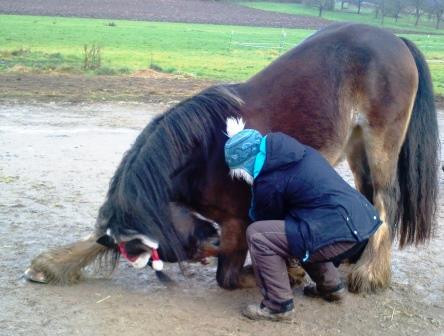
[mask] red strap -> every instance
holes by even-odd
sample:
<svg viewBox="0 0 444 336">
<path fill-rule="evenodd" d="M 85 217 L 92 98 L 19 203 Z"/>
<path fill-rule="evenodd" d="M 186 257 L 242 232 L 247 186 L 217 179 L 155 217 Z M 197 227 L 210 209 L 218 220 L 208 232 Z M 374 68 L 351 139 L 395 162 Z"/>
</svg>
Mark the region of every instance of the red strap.
<svg viewBox="0 0 444 336">
<path fill-rule="evenodd" d="M 157 249 L 152 249 L 151 252 L 151 257 L 153 261 L 158 260 L 160 260 L 160 258 L 158 254 Z"/>
<path fill-rule="evenodd" d="M 132 262 L 136 261 L 138 258 L 138 256 L 132 256 L 128 255 L 127 250 L 126 252 L 125 242 L 122 242 L 118 244 L 118 248 L 119 252 L 123 257 Z"/>
<path fill-rule="evenodd" d="M 126 252 L 125 242 L 122 242 L 118 244 L 118 249 L 120 254 L 125 258 L 131 262 L 133 262 L 137 260 L 139 256 L 136 256 L 128 255 L 127 250 Z M 160 259 L 157 249 L 151 249 L 151 257 L 153 261 L 161 260 Z"/>
</svg>

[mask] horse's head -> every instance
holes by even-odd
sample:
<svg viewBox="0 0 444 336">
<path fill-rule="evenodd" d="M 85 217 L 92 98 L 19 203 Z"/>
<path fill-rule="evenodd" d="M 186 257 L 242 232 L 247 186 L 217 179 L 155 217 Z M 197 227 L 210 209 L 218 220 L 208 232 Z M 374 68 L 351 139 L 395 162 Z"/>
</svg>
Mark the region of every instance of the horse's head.
<svg viewBox="0 0 444 336">
<path fill-rule="evenodd" d="M 168 262 L 187 261 L 200 261 L 204 262 L 206 257 L 212 256 L 217 248 L 218 238 L 217 224 L 189 210 L 174 203 L 171 203 L 169 208 L 174 234 L 181 246 L 171 246 L 170 241 L 167 239 L 137 231 L 137 226 L 130 228 L 126 228 L 116 221 L 119 216 L 113 216 L 105 222 L 98 223 L 101 228 L 106 229 L 106 233 L 101 235 L 97 241 L 100 244 L 117 250 L 126 257 L 131 264 L 137 268 L 145 266 L 150 258 L 154 250 L 158 250 L 160 259 Z M 104 221 L 103 212 L 103 207 L 100 215 L 97 221 Z M 176 253 L 179 248 L 180 253 Z"/>
</svg>

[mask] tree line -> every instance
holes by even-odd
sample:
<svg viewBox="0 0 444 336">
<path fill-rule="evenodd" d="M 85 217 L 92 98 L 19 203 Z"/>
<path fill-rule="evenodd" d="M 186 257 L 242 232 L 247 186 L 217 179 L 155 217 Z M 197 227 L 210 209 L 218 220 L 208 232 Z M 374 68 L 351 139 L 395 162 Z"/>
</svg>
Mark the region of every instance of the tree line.
<svg viewBox="0 0 444 336">
<path fill-rule="evenodd" d="M 362 8 L 365 7 L 370 8 L 374 11 L 375 19 L 379 19 L 383 24 L 386 17 L 392 17 L 397 22 L 401 15 L 411 15 L 415 17 L 415 26 L 419 26 L 421 18 L 425 18 L 434 21 L 436 29 L 439 29 L 441 24 L 444 19 L 444 0 L 366 0 L 340 0 L 340 7 L 342 11 L 350 5 L 356 6 L 356 13 L 361 14 Z M 335 0 L 301 0 L 304 4 L 318 8 L 320 17 L 325 10 L 335 10 Z"/>
</svg>

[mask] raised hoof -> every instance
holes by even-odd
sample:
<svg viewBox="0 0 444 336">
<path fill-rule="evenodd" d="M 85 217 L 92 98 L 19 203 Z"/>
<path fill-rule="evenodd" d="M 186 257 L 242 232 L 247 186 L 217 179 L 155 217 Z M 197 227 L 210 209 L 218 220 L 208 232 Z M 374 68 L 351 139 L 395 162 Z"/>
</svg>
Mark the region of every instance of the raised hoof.
<svg viewBox="0 0 444 336">
<path fill-rule="evenodd" d="M 31 282 L 41 283 L 43 284 L 47 284 L 48 282 L 45 277 L 45 275 L 41 272 L 37 272 L 31 268 L 29 268 L 25 271 L 24 275 L 26 279 L 27 280 Z"/>
</svg>

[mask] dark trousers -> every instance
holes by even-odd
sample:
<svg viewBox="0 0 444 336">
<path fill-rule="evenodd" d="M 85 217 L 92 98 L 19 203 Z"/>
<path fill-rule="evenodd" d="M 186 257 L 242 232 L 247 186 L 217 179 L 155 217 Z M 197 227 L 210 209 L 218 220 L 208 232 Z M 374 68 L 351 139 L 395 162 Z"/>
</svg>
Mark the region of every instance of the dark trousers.
<svg viewBox="0 0 444 336">
<path fill-rule="evenodd" d="M 285 222 L 281 220 L 271 220 L 269 221 L 260 221 L 252 223 L 247 230 L 247 241 L 254 270 L 257 284 L 261 291 L 264 297 L 263 304 L 269 308 L 275 310 L 280 310 L 282 306 L 292 302 L 293 296 L 289 280 L 286 261 L 291 257 L 287 237 L 285 231 Z M 339 272 L 331 260 L 336 258 L 344 254 L 357 244 L 349 242 L 342 242 L 324 247 L 314 253 L 302 266 L 316 284 L 318 288 L 326 290 L 337 288 L 341 283 Z"/>
</svg>

